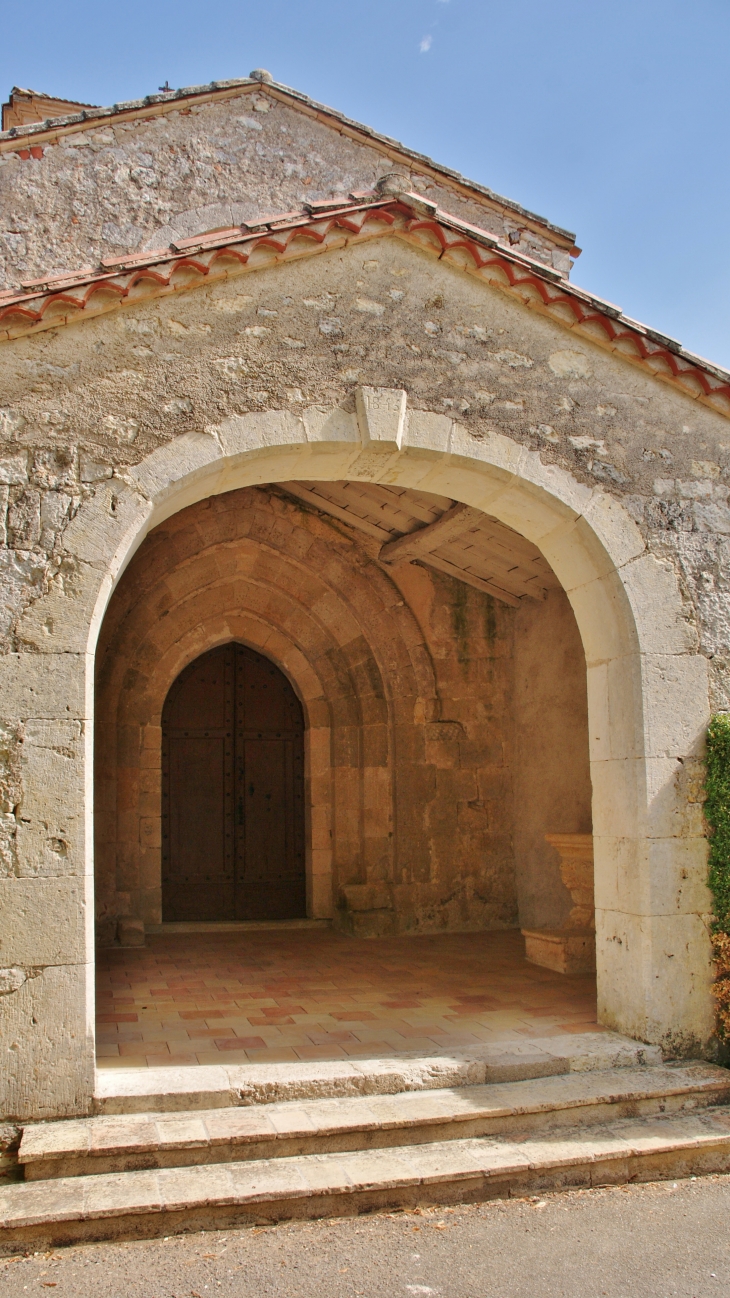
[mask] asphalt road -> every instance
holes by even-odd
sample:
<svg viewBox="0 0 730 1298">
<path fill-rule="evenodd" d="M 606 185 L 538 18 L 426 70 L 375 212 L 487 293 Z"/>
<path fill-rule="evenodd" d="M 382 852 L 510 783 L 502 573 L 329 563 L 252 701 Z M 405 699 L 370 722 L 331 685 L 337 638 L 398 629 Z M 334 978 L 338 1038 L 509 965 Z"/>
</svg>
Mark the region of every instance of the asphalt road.
<svg viewBox="0 0 730 1298">
<path fill-rule="evenodd" d="M 215 1232 L 144 1242 L 86 1245 L 0 1262 L 0 1295 L 5 1298 L 56 1293 L 59 1298 L 187 1298 L 382 1298 L 439 1295 L 445 1298 L 712 1298 L 730 1295 L 730 1175 L 693 1180 L 559 1194 L 489 1204 Z"/>
</svg>

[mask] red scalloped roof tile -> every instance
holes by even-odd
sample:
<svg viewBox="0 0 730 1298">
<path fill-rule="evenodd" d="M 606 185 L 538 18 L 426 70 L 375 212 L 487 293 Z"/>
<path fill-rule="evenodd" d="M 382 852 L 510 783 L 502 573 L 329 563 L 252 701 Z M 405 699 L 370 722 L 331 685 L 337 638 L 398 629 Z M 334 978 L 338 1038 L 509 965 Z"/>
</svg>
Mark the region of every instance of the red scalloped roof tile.
<svg viewBox="0 0 730 1298">
<path fill-rule="evenodd" d="M 680 343 L 623 315 L 618 307 L 574 286 L 558 272 L 514 250 L 509 243 L 437 209 L 419 194 L 403 194 L 373 197 L 331 210 L 302 211 L 263 218 L 244 226 L 207 231 L 164 249 L 140 252 L 116 259 L 104 259 L 99 268 L 28 281 L 18 291 L 0 294 L 0 340 L 78 319 L 100 288 L 122 300 L 134 295 L 138 285 L 150 283 L 162 292 L 174 287 L 175 273 L 185 269 L 184 287 L 190 287 L 190 270 L 204 279 L 215 270 L 218 259 L 233 259 L 245 268 L 254 249 L 267 249 L 275 262 L 285 260 L 290 245 L 304 234 L 320 247 L 334 231 L 341 247 L 341 231 L 356 241 L 365 226 L 375 222 L 386 225 L 394 234 L 486 280 L 517 298 L 526 308 L 540 310 L 566 331 L 574 328 L 595 341 L 730 418 L 730 372 L 684 350 Z M 55 312 L 46 326 L 43 317 L 54 302 L 68 305 L 69 313 L 62 318 Z M 565 320 L 566 305 L 574 318 L 572 325 Z M 97 310 L 110 309 L 105 301 Z"/>
</svg>

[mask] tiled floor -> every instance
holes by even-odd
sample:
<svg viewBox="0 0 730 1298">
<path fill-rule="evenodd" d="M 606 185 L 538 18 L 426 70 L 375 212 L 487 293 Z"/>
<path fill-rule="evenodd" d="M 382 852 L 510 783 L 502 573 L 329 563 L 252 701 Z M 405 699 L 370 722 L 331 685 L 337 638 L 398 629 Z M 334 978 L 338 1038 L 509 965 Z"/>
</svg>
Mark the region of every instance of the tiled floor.
<svg viewBox="0 0 730 1298">
<path fill-rule="evenodd" d="M 100 951 L 97 964 L 98 1066 L 120 1067 L 380 1057 L 407 1051 L 420 1051 L 597 1029 L 594 976 L 562 976 L 525 962 L 519 931 L 359 940 L 326 930 L 262 930 L 258 931 L 149 936 L 146 948 Z"/>
</svg>

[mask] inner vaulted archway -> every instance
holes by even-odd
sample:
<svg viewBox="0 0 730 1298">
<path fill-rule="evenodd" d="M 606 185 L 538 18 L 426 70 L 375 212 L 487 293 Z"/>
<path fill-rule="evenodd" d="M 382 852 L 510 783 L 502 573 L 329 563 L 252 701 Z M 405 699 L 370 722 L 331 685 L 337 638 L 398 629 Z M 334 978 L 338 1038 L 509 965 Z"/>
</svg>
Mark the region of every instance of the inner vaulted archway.
<svg viewBox="0 0 730 1298">
<path fill-rule="evenodd" d="M 305 792 L 308 917 L 359 937 L 472 934 L 461 942 L 462 969 L 454 987 L 443 967 L 449 943 L 433 951 L 426 1018 L 438 1042 L 458 1045 L 460 1027 L 440 1018 L 435 1002 L 470 993 L 482 1014 L 496 1011 L 505 975 L 513 1005 L 517 977 L 526 1003 L 549 1002 L 557 1021 L 594 1022 L 595 994 L 586 981 L 563 994 L 523 964 L 519 926 L 563 923 L 566 895 L 545 831 L 591 834 L 584 654 L 568 600 L 536 548 L 480 511 L 457 508 L 451 499 L 423 491 L 352 481 L 273 484 L 224 492 L 181 509 L 150 532 L 122 576 L 107 611 L 97 654 L 97 768 L 106 811 L 98 819 L 97 902 L 102 945 L 117 931 L 124 947 L 147 934 L 147 953 L 102 955 L 100 990 L 107 1002 L 109 978 L 157 964 L 143 1016 L 154 1021 L 177 943 L 197 999 L 175 1033 L 100 1023 L 100 1050 L 135 1067 L 168 1062 L 249 1062 L 264 1049 L 340 1051 L 342 1036 L 323 1003 L 299 991 L 289 1000 L 313 1025 L 316 1048 L 297 1018 L 285 1029 L 244 1015 L 245 1003 L 227 1011 L 232 1040 L 205 1021 L 205 981 L 230 962 L 235 939 L 239 966 L 251 946 L 251 932 L 212 926 L 224 919 L 291 919 L 292 908 L 266 913 L 237 906 L 236 843 L 258 811 L 248 805 L 251 776 L 236 769 L 238 660 L 259 663 L 301 698 L 307 720 Z M 363 1030 L 384 1050 L 383 1034 L 408 1046 L 390 988 L 371 989 L 367 1018 L 385 1014 L 386 1027 L 345 1030 L 352 1049 L 364 1048 Z M 332 942 L 310 930 L 312 944 L 298 964 L 331 990 Z M 376 966 L 396 958 L 428 962 L 429 942 L 373 949 Z M 280 962 L 266 984 L 292 983 L 281 933 L 270 936 L 266 959 Z M 419 565 L 402 559 L 399 533 L 423 555 Z M 266 737 L 267 717 L 259 712 L 248 729 L 259 742 Z M 466 545 L 471 563 L 462 580 L 452 575 Z M 258 808 L 259 829 L 266 838 L 266 808 Z M 286 853 L 272 842 L 275 871 Z M 547 1027 L 542 1017 L 530 1025 L 533 1035 Z"/>
</svg>

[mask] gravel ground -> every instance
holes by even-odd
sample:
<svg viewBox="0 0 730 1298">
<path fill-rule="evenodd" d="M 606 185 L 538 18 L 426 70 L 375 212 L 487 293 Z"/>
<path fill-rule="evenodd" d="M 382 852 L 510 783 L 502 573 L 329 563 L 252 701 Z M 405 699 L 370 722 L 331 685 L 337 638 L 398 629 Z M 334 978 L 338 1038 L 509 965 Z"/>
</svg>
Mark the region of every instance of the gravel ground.
<svg viewBox="0 0 730 1298">
<path fill-rule="evenodd" d="M 718 1298 L 730 1294 L 730 1175 L 560 1194 L 520 1200 L 196 1234 L 148 1242 L 86 1245 L 0 1261 L 0 1295 L 4 1298 L 58 1290 L 58 1298 L 258 1298 L 274 1294 L 279 1298 L 375 1298 L 379 1296 L 440 1295 L 444 1298 L 658 1298 Z"/>
</svg>

